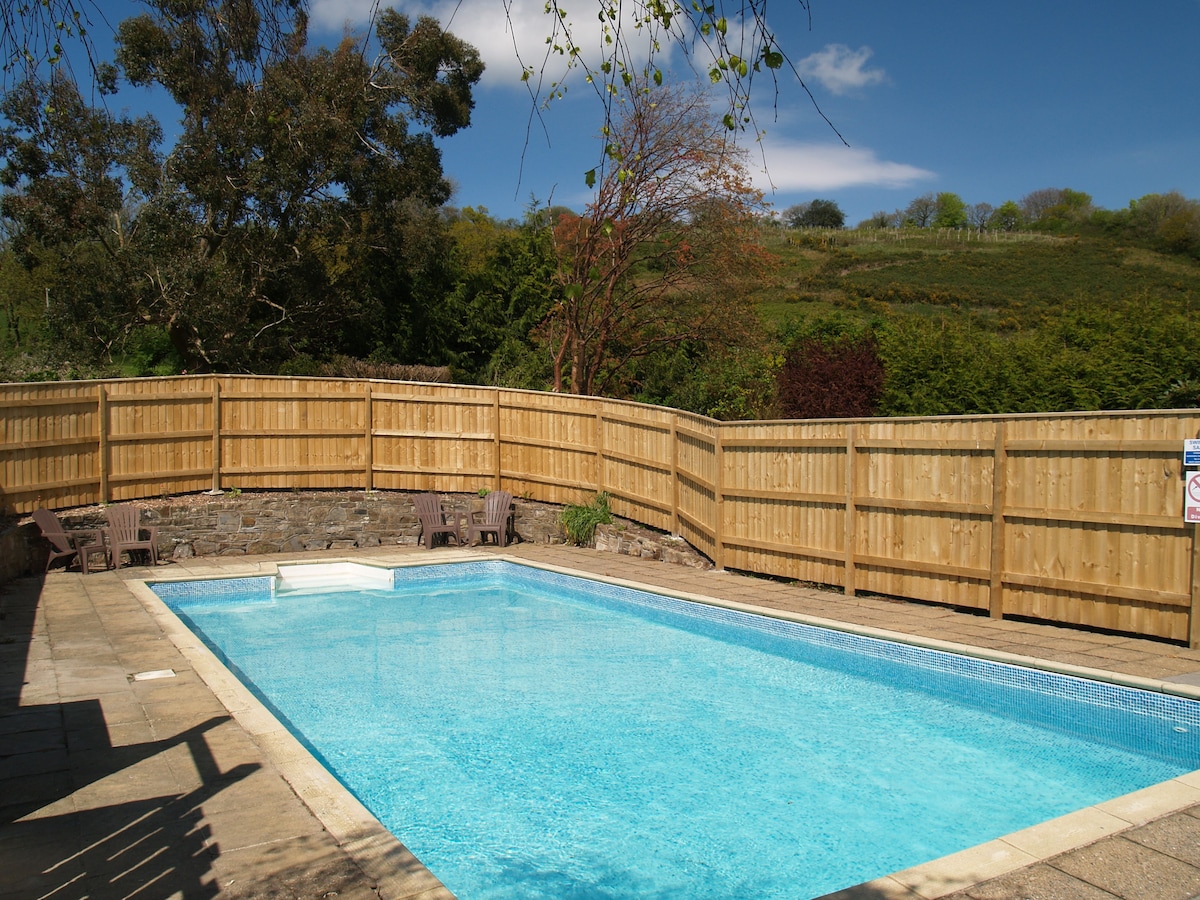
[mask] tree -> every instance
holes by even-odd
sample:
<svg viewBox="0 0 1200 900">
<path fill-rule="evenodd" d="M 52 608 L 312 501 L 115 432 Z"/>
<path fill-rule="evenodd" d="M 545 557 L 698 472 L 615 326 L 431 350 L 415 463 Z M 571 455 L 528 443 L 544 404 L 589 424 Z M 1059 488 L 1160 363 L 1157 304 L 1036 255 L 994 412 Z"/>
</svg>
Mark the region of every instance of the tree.
<svg viewBox="0 0 1200 900">
<path fill-rule="evenodd" d="M 152 149 L 161 136 L 156 122 L 148 118 L 133 120 L 87 105 L 71 80 L 61 76 L 51 81 L 25 80 L 4 96 L 0 109 L 5 125 L 0 131 L 0 187 L 0 214 L 10 233 L 9 247 L 47 293 L 47 313 L 57 338 L 69 352 L 102 350 L 107 353 L 126 335 L 130 323 L 127 287 L 132 279 L 130 248 L 140 236 L 139 222 L 131 210 L 157 190 L 161 161 Z"/>
<path fill-rule="evenodd" d="M 751 184 L 739 152 L 721 124 L 713 121 L 707 99 L 699 90 L 667 85 L 655 93 L 635 91 L 623 98 L 619 116 L 605 137 L 613 163 L 599 180 L 595 197 L 581 216 L 562 215 L 554 228 L 561 298 L 542 324 L 538 336 L 551 353 L 554 390 L 588 394 L 604 393 L 615 387 L 629 362 L 685 340 L 730 339 L 753 314 L 749 295 L 768 258 L 754 240 L 753 226 L 763 198 Z"/>
<path fill-rule="evenodd" d="M 894 226 L 894 214 L 881 210 L 875 212 L 867 219 L 863 220 L 858 224 L 858 228 L 886 229 Z"/>
<path fill-rule="evenodd" d="M 1041 218 L 1045 222 L 1059 225 L 1070 224 L 1078 224 L 1087 220 L 1094 209 L 1091 196 L 1087 193 L 1065 188 L 1059 191 L 1059 198 L 1057 202 L 1044 211 Z"/>
<path fill-rule="evenodd" d="M 483 71 L 477 53 L 429 18 L 415 22 L 388 10 L 377 19 L 378 54 L 348 38 L 336 50 L 306 50 L 306 17 L 297 11 L 287 27 L 258 15 L 252 0 L 200 0 L 182 6 L 169 0 L 151 0 L 147 12 L 120 24 L 117 58 L 131 84 L 159 83 L 183 109 L 182 135 L 164 162 L 126 147 L 128 125 L 59 98 L 34 85 L 9 95 L 27 114 L 6 131 L 5 177 L 12 193 L 5 213 L 19 216 L 19 233 L 46 246 L 74 239 L 66 227 L 84 211 L 120 236 L 118 278 L 105 291 L 120 300 L 117 322 L 163 327 L 187 368 L 249 368 L 261 371 L 298 354 L 381 354 L 386 362 L 436 346 L 442 337 L 423 297 L 447 287 L 445 227 L 437 208 L 451 195 L 432 136 L 448 136 L 470 122 L 472 88 Z M 102 173 L 107 182 L 53 191 L 42 185 L 45 159 L 59 159 L 66 176 L 50 183 L 69 186 L 81 171 Z M 94 223 L 88 232 L 99 247 L 114 247 Z M 118 190 L 127 184 L 141 192 L 136 207 Z M 49 122 L 42 108 L 70 111 Z M 39 195 L 43 211 L 19 200 Z M 292 7 L 286 0 L 268 0 L 276 8 Z M 89 205 L 73 202 L 81 192 Z"/>
<path fill-rule="evenodd" d="M 337 49 L 306 52 L 306 21 L 297 13 L 286 33 L 262 35 L 253 16 L 240 29 L 227 27 L 225 6 L 217 0 L 193 4 L 181 15 L 168 0 L 153 0 L 154 11 L 120 24 L 118 59 L 133 85 L 157 82 L 167 89 L 184 110 L 183 132 L 166 168 L 167 185 L 142 214 L 154 224 L 155 257 L 169 261 L 145 272 L 145 303 L 167 327 L 179 351 L 196 366 L 245 364 L 247 357 L 281 358 L 296 352 L 330 352 L 320 341 L 339 334 L 362 335 L 350 322 L 372 321 L 376 341 L 395 362 L 396 346 L 425 342 L 397 307 L 430 275 L 440 253 L 438 218 L 432 211 L 450 197 L 432 135 L 447 136 L 470 122 L 471 90 L 483 71 L 476 51 L 427 18 L 414 23 L 392 10 L 383 11 L 377 22 L 379 54 L 372 62 L 364 47 L 347 38 Z M 365 354 L 374 348 L 360 344 L 349 349 Z"/>
<path fill-rule="evenodd" d="M 1176 190 L 1163 194 L 1150 194 L 1130 203 L 1127 226 L 1130 233 L 1168 253 L 1192 253 L 1200 256 L 1200 201 L 1190 200 Z"/>
<path fill-rule="evenodd" d="M 845 215 L 835 201 L 818 199 L 790 207 L 784 214 L 785 223 L 792 228 L 843 228 L 845 221 Z"/>
<path fill-rule="evenodd" d="M 932 193 L 927 193 L 912 200 L 905 209 L 905 222 L 923 228 L 929 226 L 937 212 L 937 201 Z"/>
<path fill-rule="evenodd" d="M 1021 200 L 1019 206 L 1023 221 L 1028 224 L 1036 223 L 1063 199 L 1063 193 L 1061 189 L 1053 188 L 1046 188 L 1033 191 L 1025 195 Z"/>
<path fill-rule="evenodd" d="M 959 195 L 949 192 L 942 192 L 937 194 L 936 201 L 936 210 L 932 223 L 932 227 L 955 229 L 964 227 L 967 223 L 967 210 L 964 202 Z"/>
<path fill-rule="evenodd" d="M 554 284 L 556 269 L 551 226 L 543 210 L 532 207 L 520 225 L 500 225 L 482 211 L 468 207 L 455 216 L 450 228 L 454 250 L 455 286 L 440 306 L 457 324 L 447 350 L 456 380 L 544 390 L 550 382 L 550 370 L 544 355 L 537 352 L 532 333 L 561 294 Z M 571 213 L 560 208 L 555 217 Z"/>
<path fill-rule="evenodd" d="M 988 226 L 993 214 L 995 210 L 991 204 L 986 202 L 980 202 L 968 206 L 966 210 L 967 220 L 967 224 L 974 229 L 981 231 Z"/>
<path fill-rule="evenodd" d="M 1007 232 L 1014 231 L 1021 227 L 1024 222 L 1024 218 L 1020 208 L 1015 201 L 1007 200 L 994 211 L 988 221 L 988 225 L 990 229 Z"/>
</svg>

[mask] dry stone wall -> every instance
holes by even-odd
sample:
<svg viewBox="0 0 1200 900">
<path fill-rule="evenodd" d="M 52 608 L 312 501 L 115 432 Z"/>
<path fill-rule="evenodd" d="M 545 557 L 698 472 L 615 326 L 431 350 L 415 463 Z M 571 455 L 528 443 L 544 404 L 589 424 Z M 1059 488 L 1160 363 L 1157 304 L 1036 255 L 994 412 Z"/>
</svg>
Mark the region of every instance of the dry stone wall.
<svg viewBox="0 0 1200 900">
<path fill-rule="evenodd" d="M 403 492 L 308 492 L 258 492 L 184 495 L 156 500 L 130 501 L 141 510 L 141 522 L 157 527 L 160 559 L 202 556 L 232 556 L 366 548 L 393 545 L 416 545 L 421 531 L 413 500 L 414 494 Z M 597 550 L 699 567 L 711 567 L 711 563 L 683 541 L 622 521 L 598 528 L 594 545 Z M 514 503 L 515 540 L 540 543 L 562 543 L 558 506 L 517 498 Z M 34 525 L 27 523 L 12 531 L 11 538 L 23 548 L 22 572 L 0 572 L 0 580 L 40 570 L 46 558 L 44 545 Z M 59 512 L 59 517 L 67 528 L 101 527 L 106 523 L 104 507 L 97 506 Z M 441 494 L 444 508 L 467 512 L 479 498 L 475 495 Z"/>
</svg>

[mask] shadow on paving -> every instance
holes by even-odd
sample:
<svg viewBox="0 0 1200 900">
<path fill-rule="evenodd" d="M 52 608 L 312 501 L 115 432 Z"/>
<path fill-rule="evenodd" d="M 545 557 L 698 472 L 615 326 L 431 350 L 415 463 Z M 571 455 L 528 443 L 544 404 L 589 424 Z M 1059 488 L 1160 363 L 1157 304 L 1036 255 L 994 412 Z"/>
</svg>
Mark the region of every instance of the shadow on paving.
<svg viewBox="0 0 1200 900">
<path fill-rule="evenodd" d="M 99 700 L 21 705 L 28 667 L 51 663 L 34 655 L 36 615 L 44 578 L 24 578 L 0 589 L 0 897 L 210 897 L 220 893 L 211 865 L 221 852 L 204 820 L 203 802 L 262 767 L 250 762 L 221 772 L 206 741 L 205 733 L 229 720 L 227 716 L 214 717 L 171 738 L 113 747 Z M 200 786 L 190 792 L 137 799 L 78 810 L 70 798 L 76 791 L 123 773 L 143 761 L 185 744 L 200 777 Z M 97 735 L 91 746 L 69 758 L 67 744 L 68 722 L 73 732 Z"/>
</svg>

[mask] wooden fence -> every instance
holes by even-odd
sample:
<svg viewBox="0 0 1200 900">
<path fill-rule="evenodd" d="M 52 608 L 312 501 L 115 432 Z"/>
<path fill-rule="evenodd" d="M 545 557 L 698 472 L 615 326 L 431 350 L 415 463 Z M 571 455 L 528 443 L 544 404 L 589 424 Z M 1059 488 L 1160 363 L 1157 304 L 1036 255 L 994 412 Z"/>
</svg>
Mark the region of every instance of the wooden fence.
<svg viewBox="0 0 1200 900">
<path fill-rule="evenodd" d="M 683 536 L 718 566 L 961 607 L 1157 637 L 1200 646 L 1196 528 L 1183 522 L 1182 441 L 1200 435 L 1200 410 L 981 417 L 723 423 L 682 412 L 619 401 L 480 387 L 351 380 L 184 376 L 176 378 L 0 385 L 0 502 L 8 512 L 226 489 L 372 489 L 471 492 L 487 486 L 554 503 L 580 502 L 599 490 L 610 492 L 617 514 Z"/>
</svg>

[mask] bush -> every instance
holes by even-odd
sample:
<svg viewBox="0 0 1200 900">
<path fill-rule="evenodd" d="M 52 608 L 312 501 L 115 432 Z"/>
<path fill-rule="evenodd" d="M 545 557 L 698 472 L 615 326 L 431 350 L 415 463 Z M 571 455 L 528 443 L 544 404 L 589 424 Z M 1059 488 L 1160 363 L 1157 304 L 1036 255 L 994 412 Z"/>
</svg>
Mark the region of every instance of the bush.
<svg viewBox="0 0 1200 900">
<path fill-rule="evenodd" d="M 595 496 L 589 504 L 583 505 L 570 504 L 564 507 L 560 514 L 560 523 L 569 542 L 581 546 L 589 545 L 592 541 L 596 527 L 600 524 L 610 524 L 612 520 L 608 493 L 602 492 Z"/>
<path fill-rule="evenodd" d="M 784 417 L 797 419 L 870 417 L 876 413 L 884 387 L 884 369 L 874 335 L 865 334 L 858 337 L 847 336 L 831 341 L 813 337 L 803 339 L 789 349 L 778 377 L 779 408 Z"/>
</svg>

